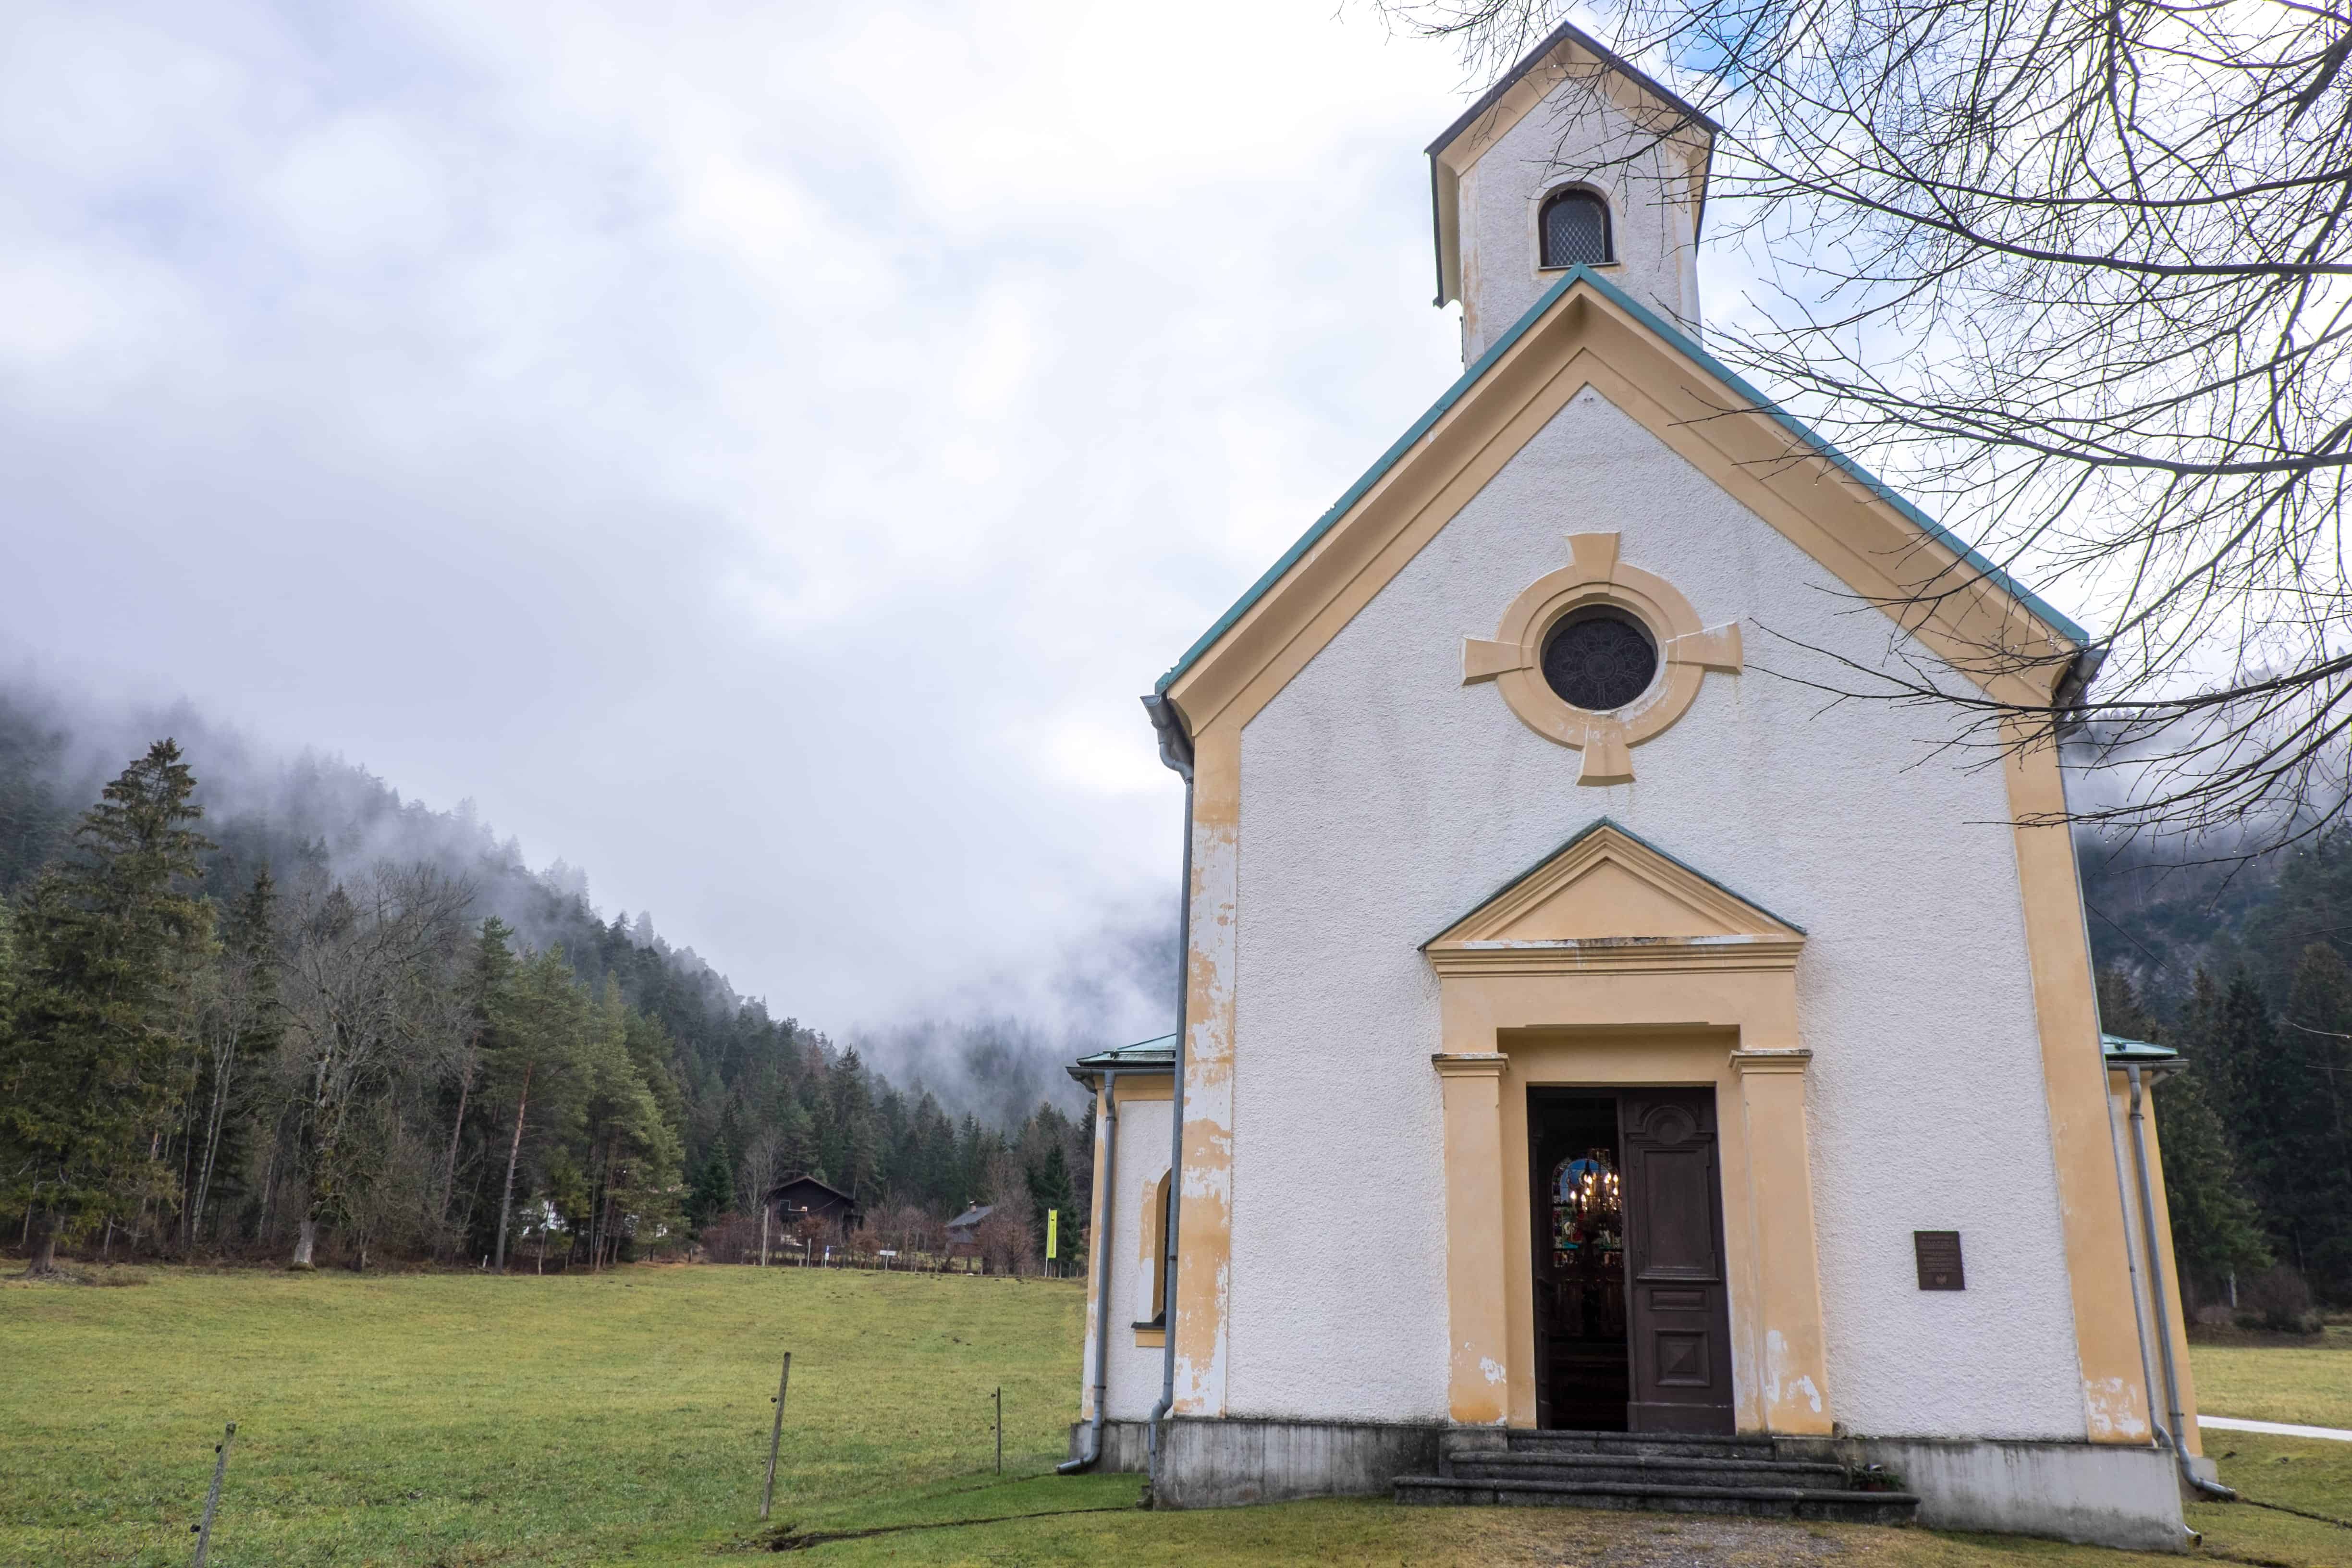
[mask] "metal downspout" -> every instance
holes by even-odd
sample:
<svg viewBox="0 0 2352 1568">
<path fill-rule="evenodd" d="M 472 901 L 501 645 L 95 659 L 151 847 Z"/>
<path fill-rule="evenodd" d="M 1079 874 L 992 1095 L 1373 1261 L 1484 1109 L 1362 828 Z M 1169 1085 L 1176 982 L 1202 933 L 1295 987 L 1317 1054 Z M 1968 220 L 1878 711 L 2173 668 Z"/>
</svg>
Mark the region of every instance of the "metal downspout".
<svg viewBox="0 0 2352 1568">
<path fill-rule="evenodd" d="M 2144 1135 L 2142 1068 L 2137 1064 L 2127 1064 L 2125 1070 L 2129 1087 L 2129 1125 L 2138 1183 L 2139 1202 L 2158 1346 L 2165 1384 L 2171 1430 L 2169 1438 L 2183 1481 L 2200 1493 L 2234 1501 L 2238 1495 L 2231 1489 L 2195 1474 L 2182 1441 L 2185 1422 L 2171 1342 L 2163 1266 L 2152 1199 L 2152 1186 Z"/>
<path fill-rule="evenodd" d="M 1116 1141 L 1118 1122 L 1117 1069 L 1106 1069 L 1102 1085 L 1105 1108 L 1103 1154 L 1097 1175 L 1103 1196 L 1096 1225 L 1095 1244 L 1100 1252 L 1096 1295 L 1097 1337 L 1092 1397 L 1093 1407 L 1087 1449 L 1080 1457 L 1059 1463 L 1055 1473 L 1073 1476 L 1091 1468 L 1101 1460 L 1105 1426 L 1108 1385 L 1108 1352 L 1110 1340 L 1112 1258 L 1114 1249 L 1113 1207 L 1116 1191 Z"/>
<path fill-rule="evenodd" d="M 2098 1057 L 2101 1105 L 2106 1119 L 2118 1182 L 2118 1199 L 2126 1231 L 2126 1264 L 2145 1384 L 2153 1385 L 2156 1364 L 2152 1360 L 2147 1303 L 2152 1302 L 2159 1320 L 2156 1338 L 2161 1351 L 2163 1377 L 2169 1394 L 2176 1430 L 2181 1422 L 2159 1271 L 2144 1295 L 2138 1256 L 2130 1243 L 2131 1206 L 2121 1147 L 2116 1143 L 2107 1093 L 2107 1067 L 2103 1038 L 2095 1034 L 2091 1046 Z M 2107 654 L 2104 647 L 2083 649 L 2063 678 L 2053 697 L 2053 749 L 2083 727 L 2078 712 L 2071 717 L 2066 710 L 2077 709 Z M 2131 1092 L 2130 1122 L 2136 1152 L 2139 1152 L 2138 1184 L 2147 1238 L 2142 1248 L 2151 1270 L 2158 1270 L 2145 1152 L 2139 1148 L 2139 1068 L 2126 1066 Z M 2235 1499 L 2235 1493 L 2202 1479 L 2189 1469 L 2185 1450 L 2150 1411 L 2159 1447 L 2170 1447 L 2184 1480 L 2200 1491 Z M 2099 1012 L 2086 902 L 2080 893 L 2078 878 L 2078 915 L 2085 960 L 2093 971 L 2095 1019 L 2102 1033 L 2105 1023 Z M 2066 772 L 2061 758 L 2059 771 L 2062 803 L 2072 820 Z M 2147 1394 L 2153 1405 L 2155 1392 L 2151 1385 Z"/>
<path fill-rule="evenodd" d="M 1149 1417 L 1150 1491 L 1155 1500 L 1159 1496 L 1165 1419 L 1173 1406 L 1177 1335 L 1178 1238 L 1181 1193 L 1190 952 L 1190 920 L 1192 894 L 1194 778 L 1192 744 L 1180 716 L 1168 698 L 1156 694 L 1142 700 L 1159 738 L 1160 761 L 1182 778 L 1185 788 L 1180 900 L 1179 963 L 1171 1100 L 1171 1166 L 1162 1293 L 1163 1359 L 1161 1393 Z"/>
</svg>

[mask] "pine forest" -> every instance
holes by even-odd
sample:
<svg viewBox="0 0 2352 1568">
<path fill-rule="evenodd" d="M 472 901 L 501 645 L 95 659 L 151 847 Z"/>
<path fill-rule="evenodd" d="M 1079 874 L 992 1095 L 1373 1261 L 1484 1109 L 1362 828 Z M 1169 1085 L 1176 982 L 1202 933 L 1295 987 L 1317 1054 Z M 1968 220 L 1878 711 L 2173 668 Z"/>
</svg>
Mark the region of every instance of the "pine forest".
<svg viewBox="0 0 2352 1568">
<path fill-rule="evenodd" d="M 159 739 L 93 788 L 76 789 L 68 733 L 48 714 L 0 694 L 0 1221 L 41 1268 L 63 1247 L 94 1257 L 239 1258 L 310 1267 L 416 1263 L 551 1270 L 660 1256 L 740 1257 L 757 1247 L 765 1195 L 786 1177 L 811 1174 L 858 1200 L 859 1233 L 824 1238 L 846 1250 L 937 1259 L 947 1219 L 972 1204 L 993 1205 L 982 1250 L 988 1268 L 1024 1272 L 1042 1266 L 1045 1210 L 1060 1211 L 1060 1268 L 1084 1253 L 1081 1194 L 1090 1182 L 1091 1118 L 1045 1103 L 1008 1126 L 950 1111 L 930 1092 L 893 1083 L 819 1032 L 741 998 L 701 960 L 655 937 L 646 918 L 601 920 L 562 868 L 536 874 L 468 814 L 428 813 L 349 764 L 305 758 L 266 804 L 207 810 L 202 758 Z M 816 1239 L 775 1236 L 775 1254 Z"/>
</svg>

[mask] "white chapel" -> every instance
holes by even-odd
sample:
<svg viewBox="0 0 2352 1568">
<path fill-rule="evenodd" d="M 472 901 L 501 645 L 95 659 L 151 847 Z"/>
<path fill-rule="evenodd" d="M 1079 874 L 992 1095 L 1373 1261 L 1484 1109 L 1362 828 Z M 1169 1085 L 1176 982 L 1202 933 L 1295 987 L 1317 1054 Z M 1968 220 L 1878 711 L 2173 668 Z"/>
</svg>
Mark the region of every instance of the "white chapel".
<svg viewBox="0 0 2352 1568">
<path fill-rule="evenodd" d="M 2170 1053 L 2102 1036 L 2068 832 L 2032 823 L 2063 807 L 2053 733 L 2097 665 L 2091 637 L 1744 384 L 1705 351 L 1696 263 L 1714 131 L 1706 118 L 1575 28 L 1560 27 L 1432 144 L 1439 303 L 1461 303 L 1464 374 L 1168 672 L 1147 700 L 1164 759 L 1186 780 L 1184 975 L 1178 1034 L 1076 1063 L 1097 1100 L 1094 1260 L 1073 1465 L 1150 1470 L 1156 1503 L 1191 1507 L 1360 1491 L 1420 1503 L 1543 1502 L 1923 1522 L 2178 1548 L 2184 1491 L 2211 1485 L 2197 1431 L 2148 1091 Z M 1969 744 L 1958 710 L 1823 700 L 1805 664 L 1922 670 L 2021 710 L 2006 750 Z"/>
</svg>

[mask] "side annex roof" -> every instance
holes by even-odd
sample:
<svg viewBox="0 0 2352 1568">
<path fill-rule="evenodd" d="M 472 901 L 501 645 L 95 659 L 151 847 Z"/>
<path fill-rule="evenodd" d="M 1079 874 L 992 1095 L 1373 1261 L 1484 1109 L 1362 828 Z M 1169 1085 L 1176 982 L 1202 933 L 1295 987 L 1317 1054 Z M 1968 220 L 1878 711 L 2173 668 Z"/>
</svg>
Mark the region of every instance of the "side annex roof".
<svg viewBox="0 0 2352 1568">
<path fill-rule="evenodd" d="M 1402 473 L 1452 413 L 1464 405 L 1565 298 L 1585 289 L 1714 379 L 1747 407 L 1718 412 L 1762 418 L 1867 497 L 1870 502 L 1888 510 L 2022 611 L 2057 644 L 2079 655 L 2094 645 L 2091 634 L 1916 507 L 1791 414 L 1767 397 L 1668 321 L 1641 304 L 1598 272 L 1580 265 L 1567 271 L 1442 395 L 1155 683 L 1154 691 L 1164 698 L 1228 636 L 1385 480 Z M 1197 724 L 1202 715 L 1187 712 L 1187 724 Z"/>
</svg>

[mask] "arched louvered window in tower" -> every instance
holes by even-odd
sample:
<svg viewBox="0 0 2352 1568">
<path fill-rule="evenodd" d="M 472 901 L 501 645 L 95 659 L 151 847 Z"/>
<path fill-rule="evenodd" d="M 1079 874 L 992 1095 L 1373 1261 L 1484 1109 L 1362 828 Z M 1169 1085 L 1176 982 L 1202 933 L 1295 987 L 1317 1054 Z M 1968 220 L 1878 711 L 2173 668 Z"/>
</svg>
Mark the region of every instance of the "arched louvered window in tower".
<svg viewBox="0 0 2352 1568">
<path fill-rule="evenodd" d="M 1581 264 L 1601 264 L 1612 260 L 1609 213 L 1604 200 L 1590 191 L 1572 188 L 1557 191 L 1543 203 L 1539 215 L 1541 266 L 1547 268 L 1562 268 Z"/>
</svg>

